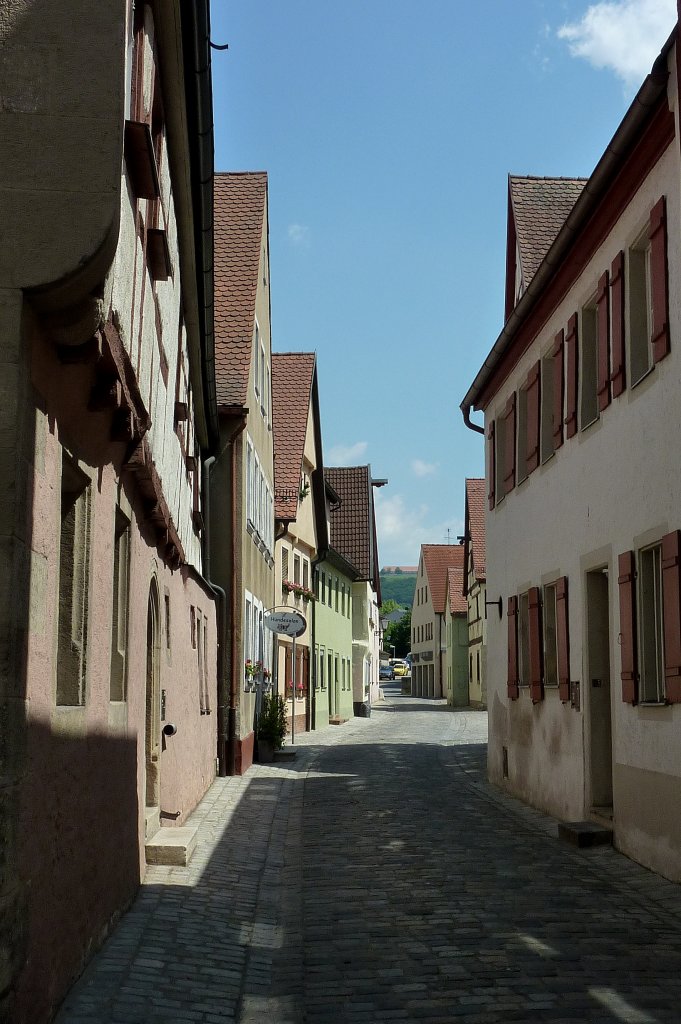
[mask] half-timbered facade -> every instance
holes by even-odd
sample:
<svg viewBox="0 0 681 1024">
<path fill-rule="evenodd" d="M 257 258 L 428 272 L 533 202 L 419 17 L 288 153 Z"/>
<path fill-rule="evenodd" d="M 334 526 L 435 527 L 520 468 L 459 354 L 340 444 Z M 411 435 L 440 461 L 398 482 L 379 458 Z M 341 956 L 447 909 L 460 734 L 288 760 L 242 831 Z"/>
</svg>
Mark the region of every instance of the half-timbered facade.
<svg viewBox="0 0 681 1024">
<path fill-rule="evenodd" d="M 673 33 L 588 182 L 571 179 L 510 178 L 506 324 L 461 406 L 469 423 L 472 409 L 483 410 L 487 437 L 487 599 L 503 598 L 503 621 L 493 612 L 488 619 L 489 772 L 492 780 L 564 820 L 590 819 L 612 826 L 617 846 L 635 859 L 675 879 L 681 879 L 681 812 L 678 795 L 681 778 L 681 616 L 680 589 L 681 493 L 676 455 L 681 439 L 680 176 L 677 32 Z"/>
<path fill-rule="evenodd" d="M 449 568 L 463 571 L 464 546 L 440 544 L 423 544 L 421 548 L 411 619 L 412 641 L 412 695 L 438 699 L 447 698 L 447 636 L 445 628 L 445 601 L 447 585 L 447 573 Z"/>
<path fill-rule="evenodd" d="M 472 706 L 487 707 L 486 663 L 487 657 L 487 613 L 485 543 L 485 479 L 466 479 L 465 517 L 464 522 L 464 594 L 467 600 L 469 701 Z M 490 609 L 493 614 L 497 606 L 492 603 Z"/>
</svg>

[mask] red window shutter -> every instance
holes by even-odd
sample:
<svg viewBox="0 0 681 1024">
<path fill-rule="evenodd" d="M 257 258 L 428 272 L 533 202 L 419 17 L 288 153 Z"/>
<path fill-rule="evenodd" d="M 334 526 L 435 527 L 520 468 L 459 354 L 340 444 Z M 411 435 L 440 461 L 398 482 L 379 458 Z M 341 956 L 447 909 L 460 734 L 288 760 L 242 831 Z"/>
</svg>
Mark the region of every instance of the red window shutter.
<svg viewBox="0 0 681 1024">
<path fill-rule="evenodd" d="M 556 582 L 556 625 L 558 656 L 558 675 L 560 700 L 567 703 L 570 699 L 569 643 L 568 594 L 568 582 L 567 577 L 561 577 Z"/>
<path fill-rule="evenodd" d="M 562 329 L 556 336 L 552 352 L 553 360 L 553 443 L 554 451 L 563 445 L 563 415 L 564 393 L 564 333 Z"/>
<path fill-rule="evenodd" d="M 666 201 L 664 195 L 652 209 L 650 220 L 651 270 L 652 315 L 652 338 L 653 359 L 656 364 L 667 355 L 670 349 L 668 299 L 667 225 L 666 216 Z"/>
<path fill-rule="evenodd" d="M 513 700 L 519 698 L 518 649 L 517 620 L 518 599 L 515 595 L 508 598 L 507 611 L 508 639 L 508 665 L 507 696 Z"/>
<path fill-rule="evenodd" d="M 568 321 L 567 335 L 565 341 L 567 352 L 566 412 L 565 422 L 567 439 L 573 436 L 577 433 L 577 407 L 579 362 L 578 355 L 578 316 L 576 312 Z"/>
<path fill-rule="evenodd" d="M 609 276 L 607 271 L 601 275 L 598 283 L 597 300 L 598 367 L 598 403 L 601 412 L 610 404 L 611 397 L 610 390 L 610 357 L 609 352 L 610 330 L 609 295 Z"/>
<path fill-rule="evenodd" d="M 507 403 L 504 416 L 505 420 L 504 443 L 505 448 L 504 455 L 504 493 L 509 493 L 515 487 L 516 473 L 516 396 L 515 391 L 510 397 Z"/>
<path fill-rule="evenodd" d="M 539 587 L 532 587 L 528 592 L 529 618 L 530 691 L 530 695 L 533 703 L 541 701 L 544 696 L 544 691 L 542 673 L 542 643 L 541 620 L 541 599 Z"/>
<path fill-rule="evenodd" d="M 537 361 L 530 371 L 526 384 L 527 404 L 527 438 L 526 449 L 527 471 L 528 475 L 539 465 L 540 421 L 540 378 L 541 362 Z"/>
<path fill-rule="evenodd" d="M 625 353 L 625 340 L 624 336 L 625 328 L 624 304 L 625 299 L 624 264 L 624 254 L 621 250 L 612 262 L 610 283 L 611 301 L 611 322 L 612 364 L 611 375 L 612 397 L 615 398 L 622 394 L 626 386 Z"/>
<path fill-rule="evenodd" d="M 662 572 L 665 670 L 665 691 L 667 699 L 670 703 L 681 703 L 681 577 L 680 566 L 681 544 L 681 533 L 677 530 L 663 537 L 662 542 Z"/>
<path fill-rule="evenodd" d="M 636 631 L 635 580 L 636 579 L 635 556 L 633 550 L 619 554 L 618 563 L 618 571 L 620 626 L 619 643 L 620 647 L 621 663 L 622 698 L 624 702 L 636 704 L 638 696 L 638 685 Z"/>
<path fill-rule="evenodd" d="M 489 478 L 488 503 L 490 509 L 495 508 L 495 485 L 496 471 L 495 448 L 495 421 L 493 420 L 489 423 L 487 436 L 488 440 L 488 456 Z"/>
</svg>

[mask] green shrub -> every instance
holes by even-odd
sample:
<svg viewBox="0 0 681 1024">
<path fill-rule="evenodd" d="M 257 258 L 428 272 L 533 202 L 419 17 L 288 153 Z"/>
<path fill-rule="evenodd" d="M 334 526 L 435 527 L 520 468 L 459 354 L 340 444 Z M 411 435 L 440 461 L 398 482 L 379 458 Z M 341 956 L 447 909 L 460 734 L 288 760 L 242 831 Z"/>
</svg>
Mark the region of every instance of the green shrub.
<svg viewBox="0 0 681 1024">
<path fill-rule="evenodd" d="M 258 738 L 268 741 L 272 744 L 275 750 L 281 748 L 288 730 L 288 723 L 286 713 L 286 705 L 283 697 L 272 694 L 266 694 L 263 698 L 262 707 L 258 721 Z"/>
</svg>

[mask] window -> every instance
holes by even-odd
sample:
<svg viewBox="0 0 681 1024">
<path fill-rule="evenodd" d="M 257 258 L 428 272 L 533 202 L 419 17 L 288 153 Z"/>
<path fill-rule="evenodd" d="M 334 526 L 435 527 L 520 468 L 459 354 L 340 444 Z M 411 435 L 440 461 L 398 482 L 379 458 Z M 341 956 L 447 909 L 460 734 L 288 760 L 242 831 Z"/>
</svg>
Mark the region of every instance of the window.
<svg viewBox="0 0 681 1024">
<path fill-rule="evenodd" d="M 529 594 L 525 592 L 519 596 L 518 603 L 518 656 L 519 684 L 525 686 L 530 686 L 530 654 L 529 631 Z"/>
<path fill-rule="evenodd" d="M 552 584 L 544 587 L 543 602 L 544 648 L 544 686 L 558 686 L 558 658 L 557 625 L 556 584 Z"/>
<path fill-rule="evenodd" d="M 207 617 L 204 616 L 203 625 L 203 711 L 206 715 L 210 713 L 210 703 L 208 679 L 208 667 L 207 660 L 208 656 L 207 631 Z"/>
<path fill-rule="evenodd" d="M 259 399 L 261 394 L 260 385 L 261 368 L 260 361 L 261 346 L 260 339 L 260 332 L 258 323 L 256 320 L 255 327 L 254 356 L 255 363 L 254 376 L 254 387 L 256 395 Z"/>
<path fill-rule="evenodd" d="M 314 653 L 315 661 L 315 665 L 319 665 L 319 646 L 315 645 Z M 320 686 L 319 672 L 317 671 L 315 675 L 316 676 L 315 681 L 315 690 L 318 690 Z"/>
<path fill-rule="evenodd" d="M 335 584 L 335 611 L 338 612 L 339 610 L 339 581 L 336 577 Z"/>
<path fill-rule="evenodd" d="M 320 575 L 320 600 L 322 604 L 325 602 L 326 578 L 326 574 L 322 571 Z"/>
<path fill-rule="evenodd" d="M 301 559 L 298 554 L 294 553 L 294 578 L 293 582 L 298 585 L 302 584 L 301 583 Z"/>
<path fill-rule="evenodd" d="M 282 547 L 282 555 L 281 574 L 282 590 L 283 588 L 283 584 L 288 580 L 289 566 L 289 549 L 283 546 Z"/>
<path fill-rule="evenodd" d="M 305 588 L 309 588 L 309 562 L 307 558 L 303 558 L 303 562 L 302 566 L 303 572 L 302 583 Z"/>
<path fill-rule="evenodd" d="M 130 523 L 118 506 L 115 513 L 114 546 L 113 587 L 111 629 L 110 696 L 111 702 L 122 702 L 126 700 L 127 628 L 128 620 L 129 564 Z"/>
<path fill-rule="evenodd" d="M 195 608 L 192 604 L 190 607 L 190 629 L 191 645 L 194 650 L 196 647 L 196 621 Z"/>
<path fill-rule="evenodd" d="M 58 705 L 73 706 L 85 704 L 85 694 L 89 590 L 90 504 L 89 479 L 67 455 L 63 452 L 61 488 L 61 518 L 59 564 L 59 602 L 57 656 L 57 682 L 56 699 Z"/>
<path fill-rule="evenodd" d="M 168 657 L 170 656 L 171 646 L 171 625 L 170 602 L 170 596 L 167 590 L 164 593 L 165 628 L 166 640 L 166 652 Z"/>
<path fill-rule="evenodd" d="M 321 647 L 319 653 L 319 684 L 321 689 L 324 690 L 326 689 L 325 671 L 325 648 Z"/>
<path fill-rule="evenodd" d="M 651 260 L 651 248 L 647 230 L 629 251 L 629 286 L 628 290 L 629 302 L 630 378 L 632 386 L 641 380 L 653 366 L 651 338 L 652 334 Z"/>
<path fill-rule="evenodd" d="M 641 550 L 639 554 L 639 653 L 640 699 L 644 702 L 660 702 L 664 700 L 664 641 L 661 545 L 655 545 Z"/>
<path fill-rule="evenodd" d="M 580 413 L 580 426 L 583 430 L 599 417 L 598 396 L 598 316 L 596 302 L 593 300 L 582 309 L 581 322 L 581 354 L 580 358 L 581 374 Z"/>
<path fill-rule="evenodd" d="M 540 425 L 540 452 L 541 462 L 544 463 L 551 458 L 554 452 L 554 392 L 553 385 L 554 363 L 553 356 L 549 355 L 542 358 L 541 363 L 541 379 L 540 398 L 541 402 Z"/>
</svg>

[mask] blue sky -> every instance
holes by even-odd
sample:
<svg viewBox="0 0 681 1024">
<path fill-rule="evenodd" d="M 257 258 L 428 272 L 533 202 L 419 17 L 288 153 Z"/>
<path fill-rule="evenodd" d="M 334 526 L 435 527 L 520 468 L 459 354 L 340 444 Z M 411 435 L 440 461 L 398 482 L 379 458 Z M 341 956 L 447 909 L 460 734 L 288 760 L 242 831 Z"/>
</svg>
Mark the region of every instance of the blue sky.
<svg viewBox="0 0 681 1024">
<path fill-rule="evenodd" d="M 421 542 L 441 543 L 462 533 L 465 477 L 484 475 L 482 438 L 464 427 L 458 405 L 502 327 L 508 173 L 579 176 L 590 174 L 675 22 L 676 0 L 617 0 L 590 4 L 581 0 L 258 0 L 223 0 L 212 4 L 212 39 L 230 50 L 213 54 L 216 166 L 218 170 L 267 170 L 269 175 L 272 335 L 274 351 L 317 351 L 325 464 L 371 464 L 373 475 L 390 480 L 377 494 L 380 564 L 415 564 Z"/>
</svg>

